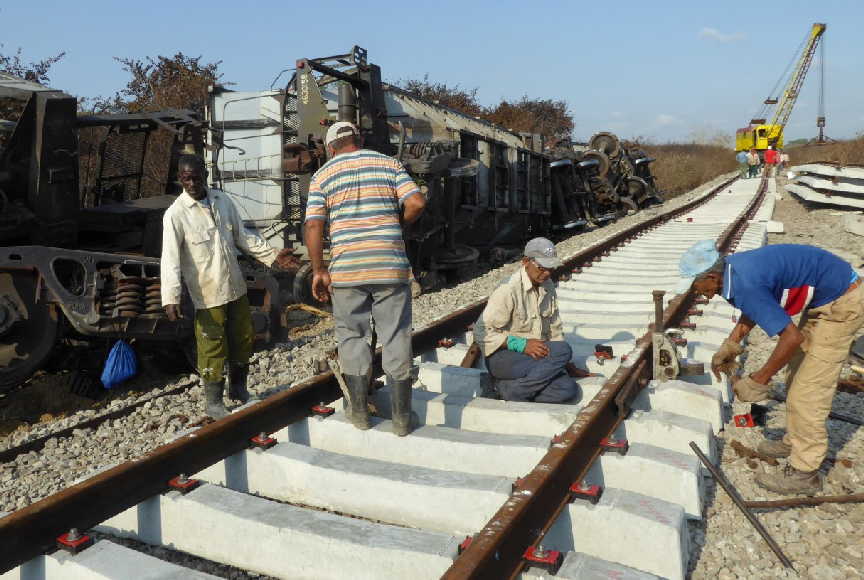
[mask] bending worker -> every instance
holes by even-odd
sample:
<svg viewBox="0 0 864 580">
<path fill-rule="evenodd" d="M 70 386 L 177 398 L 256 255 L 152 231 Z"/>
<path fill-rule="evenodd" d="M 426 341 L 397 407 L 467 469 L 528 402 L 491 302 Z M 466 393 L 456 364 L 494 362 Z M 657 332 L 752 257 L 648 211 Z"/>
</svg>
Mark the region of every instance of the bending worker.
<svg viewBox="0 0 864 580">
<path fill-rule="evenodd" d="M 789 364 L 787 407 L 787 431 L 782 440 L 764 440 L 758 447 L 759 452 L 778 458 L 789 457 L 789 463 L 781 474 L 758 474 L 756 481 L 760 486 L 777 493 L 814 493 L 822 489 L 822 479 L 818 471 L 827 452 L 828 440 L 826 425 L 842 364 L 846 360 L 854 335 L 864 324 L 864 294 L 857 274 L 847 262 L 825 250 L 805 245 L 773 245 L 721 258 L 709 239 L 692 246 L 681 259 L 680 271 L 684 277 L 695 277 L 694 290 L 710 299 L 717 293 L 742 312 L 741 318 L 712 360 L 712 370 L 719 381 L 721 372 L 731 375 L 735 368 L 735 358 L 743 351 L 739 343 L 757 323 L 769 336 L 779 335 L 779 342 L 761 369 L 736 381 L 732 387 L 740 401 L 759 401 L 769 397 L 769 380 L 785 365 Z M 802 313 L 799 325 L 793 324 L 791 316 Z"/>
<path fill-rule="evenodd" d="M 267 266 L 275 264 L 283 269 L 296 268 L 299 264 L 288 248 L 278 252 L 259 236 L 245 230 L 234 205 L 225 193 L 206 186 L 206 172 L 202 158 L 192 155 L 182 155 L 178 162 L 178 179 L 184 190 L 166 211 L 163 218 L 163 235 L 161 265 L 161 297 L 168 319 L 174 321 L 180 318 L 181 278 L 185 283 L 196 310 L 194 320 L 198 369 L 204 382 L 206 414 L 217 420 L 227 414 L 223 401 L 224 380 L 223 375 L 226 359 L 229 363 L 229 398 L 245 403 L 250 398 L 247 388 L 248 368 L 254 337 L 246 283 L 236 255 L 238 249 Z"/>
<path fill-rule="evenodd" d="M 496 388 L 503 399 L 513 401 L 531 401 L 547 403 L 565 403 L 578 397 L 581 389 L 571 376 L 587 376 L 570 363 L 573 350 L 564 339 L 554 283 L 550 279 L 551 271 L 562 264 L 557 256 L 554 244 L 546 238 L 534 238 L 526 244 L 520 268 L 494 290 L 474 328 L 475 339 L 484 354 L 489 372 L 496 380 Z"/>
<path fill-rule="evenodd" d="M 339 362 L 348 388 L 350 405 L 345 409 L 354 427 L 363 430 L 371 427 L 367 401 L 371 370 L 372 354 L 367 338 L 371 336 L 370 313 L 383 348 L 382 363 L 391 391 L 393 432 L 403 437 L 410 431 L 411 391 L 411 272 L 402 235 L 401 222 L 411 223 L 419 218 L 425 206 L 425 198 L 400 163 L 393 158 L 371 150 L 361 149 L 361 139 L 357 126 L 343 121 L 330 126 L 324 139 L 330 160 L 315 173 L 310 183 L 305 221 L 305 239 L 313 269 L 312 294 L 318 301 L 327 301 L 332 294 Z M 330 223 L 331 259 L 328 271 L 323 262 L 323 234 L 325 221 Z"/>
</svg>

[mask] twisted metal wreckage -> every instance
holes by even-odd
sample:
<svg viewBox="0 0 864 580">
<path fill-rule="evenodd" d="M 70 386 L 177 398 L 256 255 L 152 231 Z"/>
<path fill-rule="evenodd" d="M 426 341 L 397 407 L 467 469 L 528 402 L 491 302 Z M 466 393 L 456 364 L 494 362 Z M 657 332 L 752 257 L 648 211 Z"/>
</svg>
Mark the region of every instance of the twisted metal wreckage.
<svg viewBox="0 0 864 580">
<path fill-rule="evenodd" d="M 0 122 L 0 260 L 0 391 L 17 386 L 43 364 L 60 336 L 120 338 L 191 344 L 191 316 L 171 323 L 159 304 L 159 263 L 162 214 L 180 191 L 173 179 L 178 154 L 189 151 L 208 156 L 211 185 L 226 191 L 237 205 L 247 227 L 256 229 L 276 247 L 290 247 L 304 255 L 301 231 L 310 176 L 327 158 L 322 141 L 328 125 L 339 119 L 357 123 L 367 147 L 399 158 L 429 198 L 423 218 L 405 230 L 405 241 L 415 276 L 424 289 L 438 287 L 447 278 L 471 270 L 481 256 L 503 255 L 534 235 L 567 235 L 591 223 L 601 225 L 640 208 L 663 202 L 648 166 L 652 160 L 639 150 L 627 150 L 612 133 L 598 133 L 587 146 L 561 146 L 545 151 L 542 136 L 515 132 L 420 98 L 381 81 L 380 67 L 367 62 L 366 50 L 355 46 L 349 54 L 299 61 L 285 89 L 249 93 L 212 87 L 204 120 L 190 110 L 114 115 L 80 115 L 73 96 L 0 72 L 0 113 L 9 118 Z M 244 263 L 257 338 L 266 342 L 278 338 L 286 325 L 284 305 L 310 301 L 308 263 L 295 272 L 268 272 Z M 192 311 L 187 297 L 183 309 Z"/>
</svg>

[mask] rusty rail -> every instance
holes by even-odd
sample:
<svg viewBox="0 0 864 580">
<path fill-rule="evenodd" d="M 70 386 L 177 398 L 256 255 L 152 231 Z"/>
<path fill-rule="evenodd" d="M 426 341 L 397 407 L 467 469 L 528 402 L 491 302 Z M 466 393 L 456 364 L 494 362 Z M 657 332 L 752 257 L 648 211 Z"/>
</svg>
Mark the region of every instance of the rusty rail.
<svg viewBox="0 0 864 580">
<path fill-rule="evenodd" d="M 310 415 L 311 406 L 334 401 L 340 394 L 333 372 L 323 373 L 259 403 L 199 429 L 193 434 L 162 446 L 142 458 L 119 465 L 10 514 L 0 520 L 0 574 L 53 548 L 57 537 L 72 528 L 87 529 L 152 496 L 167 491 L 167 481 L 179 474 L 192 474 L 247 447 L 249 439 L 263 432 L 271 433 Z M 567 488 L 584 469 L 574 470 L 575 462 L 581 455 L 596 454 L 598 440 L 622 419 L 615 401 L 623 385 L 630 384 L 633 397 L 642 385 L 635 384 L 649 372 L 650 341 L 643 337 L 638 348 L 640 354 L 629 369 L 619 369 L 592 402 L 602 405 L 590 418 L 579 418 L 564 435 L 563 444 L 555 447 L 540 463 L 552 465 L 552 471 L 538 475 L 536 468 L 524 481 L 525 488 L 538 490 L 530 503 L 521 502 L 507 514 L 507 525 L 472 545 L 453 565 L 446 577 L 487 577 L 492 570 L 511 571 L 521 567 L 521 555 L 552 520 L 549 516 L 561 507 Z M 636 233 L 672 219 L 706 202 L 729 184 L 734 178 L 725 182 L 701 198 L 627 229 L 569 258 L 557 274 L 563 274 L 579 264 L 594 260 L 632 238 Z M 485 306 L 485 299 L 463 308 L 412 335 L 414 353 L 434 348 L 440 338 L 461 333 L 478 318 Z M 668 326 L 686 313 L 686 300 L 678 298 L 667 309 Z M 376 357 L 376 367 L 380 362 L 380 352 Z"/>
<path fill-rule="evenodd" d="M 637 341 L 635 349 L 628 356 L 627 364 L 620 367 L 587 406 L 591 410 L 579 414 L 558 443 L 551 448 L 531 473 L 520 480 L 519 489 L 489 521 L 443 576 L 447 580 L 499 578 L 515 578 L 524 567 L 523 555 L 529 546 L 536 546 L 568 502 L 570 485 L 582 479 L 600 452 L 600 440 L 611 435 L 626 415 L 626 409 L 621 408 L 621 395 L 625 395 L 628 403 L 648 381 L 652 368 L 652 339 L 649 331 Z M 757 194 L 745 210 L 721 235 L 717 246 L 724 252 L 740 239 L 740 232 L 761 204 L 767 188 L 767 181 L 763 178 Z M 663 323 L 664 328 L 675 326 L 685 317 L 695 295 L 692 290 L 672 300 L 664 312 Z M 591 257 L 600 256 L 609 248 L 594 248 L 595 252 Z M 629 239 L 628 235 L 614 236 L 620 243 Z M 716 193 L 726 187 L 727 181 L 711 193 Z M 572 259 L 569 267 L 577 265 Z"/>
</svg>

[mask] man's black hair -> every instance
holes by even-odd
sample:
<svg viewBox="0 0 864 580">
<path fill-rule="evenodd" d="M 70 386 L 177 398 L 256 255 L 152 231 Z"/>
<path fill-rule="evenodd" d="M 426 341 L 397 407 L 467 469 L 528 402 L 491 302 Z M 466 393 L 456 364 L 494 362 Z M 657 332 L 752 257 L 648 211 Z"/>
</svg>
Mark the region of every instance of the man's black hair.
<svg viewBox="0 0 864 580">
<path fill-rule="evenodd" d="M 203 172 L 206 169 L 204 161 L 200 156 L 192 154 L 183 154 L 178 158 L 177 167 L 178 173 L 182 171 L 184 168 L 199 169 Z"/>
</svg>

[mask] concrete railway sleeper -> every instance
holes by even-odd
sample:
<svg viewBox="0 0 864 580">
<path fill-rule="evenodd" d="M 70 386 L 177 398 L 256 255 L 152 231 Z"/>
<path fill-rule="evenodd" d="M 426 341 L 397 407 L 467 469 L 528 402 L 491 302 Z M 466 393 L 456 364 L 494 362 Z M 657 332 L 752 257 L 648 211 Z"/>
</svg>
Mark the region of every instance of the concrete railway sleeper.
<svg viewBox="0 0 864 580">
<path fill-rule="evenodd" d="M 406 439 L 389 434 L 389 387 L 381 387 L 372 398 L 381 413 L 369 431 L 356 431 L 341 412 L 310 414 L 341 396 L 331 373 L 326 373 L 180 437 L 143 458 L 116 466 L 0 520 L 0 578 L 130 577 L 127 571 L 146 568 L 150 578 L 209 577 L 103 540 L 75 555 L 49 551 L 57 537 L 73 528 L 97 530 L 187 552 L 209 560 L 276 577 L 343 578 L 544 578 L 557 570 L 557 577 L 684 578 L 689 558 L 687 520 L 702 518 L 705 472 L 686 445 L 693 440 L 710 455 L 715 453 L 714 434 L 722 425 L 731 388 L 707 374 L 662 382 L 652 380 L 652 290 L 674 290 L 678 257 L 691 242 L 714 236 L 723 250 L 756 248 L 763 243 L 772 200 L 763 201 L 769 182 L 728 182 L 693 203 L 615 236 L 572 257 L 558 273 L 561 310 L 575 362 L 597 374 L 579 381 L 583 397 L 572 405 L 509 402 L 487 398 L 491 382 L 480 359 L 472 369 L 459 366 L 473 341 L 468 327 L 482 311 L 483 302 L 473 304 L 414 334 L 419 372 L 412 404 L 421 425 Z M 694 298 L 687 294 L 665 301 L 663 327 L 675 333 L 682 356 L 704 362 L 734 323 L 734 310 L 716 300 L 694 307 Z M 171 491 L 166 483 L 183 472 L 201 484 Z M 595 354 L 596 343 L 612 346 L 612 358 Z M 445 336 L 457 341 L 449 348 L 435 346 Z M 257 448 L 248 448 L 251 439 L 264 433 Z"/>
</svg>

